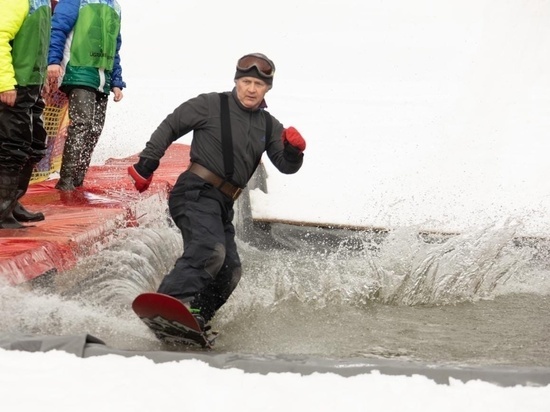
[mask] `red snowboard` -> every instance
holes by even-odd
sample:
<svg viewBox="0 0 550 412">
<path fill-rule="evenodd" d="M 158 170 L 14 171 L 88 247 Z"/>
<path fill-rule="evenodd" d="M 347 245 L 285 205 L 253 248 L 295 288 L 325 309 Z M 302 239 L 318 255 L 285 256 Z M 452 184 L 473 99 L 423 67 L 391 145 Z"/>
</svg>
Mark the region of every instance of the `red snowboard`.
<svg viewBox="0 0 550 412">
<path fill-rule="evenodd" d="M 200 326 L 195 318 L 181 301 L 170 296 L 157 293 L 143 293 L 135 298 L 132 304 L 132 308 L 139 318 L 154 332 L 158 339 L 165 343 L 172 344 L 201 345 L 204 348 L 212 348 L 215 335 L 207 335 L 205 331 L 201 330 Z"/>
</svg>

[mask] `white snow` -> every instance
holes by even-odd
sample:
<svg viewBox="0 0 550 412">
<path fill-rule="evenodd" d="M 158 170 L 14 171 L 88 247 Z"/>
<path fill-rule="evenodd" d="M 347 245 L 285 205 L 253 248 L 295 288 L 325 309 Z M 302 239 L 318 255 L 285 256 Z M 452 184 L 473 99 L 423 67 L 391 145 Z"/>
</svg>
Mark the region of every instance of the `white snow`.
<svg viewBox="0 0 550 412">
<path fill-rule="evenodd" d="M 256 3 L 243 0 L 196 2 L 142 2 L 119 0 L 123 8 L 123 39 L 122 62 L 128 87 L 121 103 L 110 102 L 107 123 L 93 160 L 96 164 L 140 151 L 160 121 L 183 101 L 200 93 L 232 89 L 235 60 L 248 52 L 263 51 L 278 65 L 273 88 L 267 96 L 269 111 L 287 126 L 293 125 L 304 134 L 308 145 L 303 169 L 296 175 L 282 176 L 268 164 L 270 194 L 254 193 L 254 213 L 259 217 L 359 225 L 387 226 L 414 225 L 441 230 L 463 230 L 509 218 L 522 222 L 525 233 L 544 236 L 549 232 L 550 180 L 549 152 L 550 104 L 550 1 L 454 0 L 443 1 L 305 0 Z M 32 353 L 0 350 L 0 408 L 5 411 L 155 411 L 164 409 L 230 411 L 492 411 L 550 411 L 550 387 L 502 387 L 482 381 L 452 382 L 442 386 L 422 376 L 388 376 L 372 373 L 347 378 L 328 373 L 303 376 L 291 373 L 254 374 L 235 369 L 220 370 L 194 360 L 156 364 L 143 357 L 128 358 L 112 355 L 84 359 L 62 352 Z"/>
</svg>

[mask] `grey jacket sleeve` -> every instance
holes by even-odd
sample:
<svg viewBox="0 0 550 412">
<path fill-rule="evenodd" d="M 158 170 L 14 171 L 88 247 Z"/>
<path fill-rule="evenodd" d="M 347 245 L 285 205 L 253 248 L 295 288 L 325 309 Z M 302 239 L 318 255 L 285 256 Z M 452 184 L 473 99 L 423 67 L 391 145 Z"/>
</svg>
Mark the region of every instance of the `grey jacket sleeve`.
<svg viewBox="0 0 550 412">
<path fill-rule="evenodd" d="M 281 173 L 288 174 L 294 174 L 302 167 L 304 154 L 297 149 L 290 145 L 285 145 L 282 140 L 283 126 L 275 117 L 271 116 L 273 121 L 273 127 L 272 134 L 269 138 L 268 143 L 266 146 L 266 152 L 270 160 L 273 164 Z"/>
<path fill-rule="evenodd" d="M 156 160 L 160 160 L 164 155 L 169 146 L 178 139 L 193 130 L 199 128 L 205 123 L 208 116 L 208 103 L 205 95 L 200 95 L 183 103 L 164 119 L 153 133 L 144 150 L 141 152 L 140 157 L 148 158 Z"/>
</svg>

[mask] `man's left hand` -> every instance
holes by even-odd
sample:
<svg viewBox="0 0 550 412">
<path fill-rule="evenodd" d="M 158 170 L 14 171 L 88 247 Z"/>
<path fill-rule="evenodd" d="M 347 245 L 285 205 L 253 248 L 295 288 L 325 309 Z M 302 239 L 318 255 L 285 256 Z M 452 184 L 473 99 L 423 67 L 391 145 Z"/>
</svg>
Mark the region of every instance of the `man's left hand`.
<svg viewBox="0 0 550 412">
<path fill-rule="evenodd" d="M 128 173 L 130 177 L 133 182 L 136 189 L 141 193 L 148 189 L 151 183 L 153 178 L 153 174 L 146 178 L 139 173 L 136 169 L 137 164 L 128 167 Z"/>
</svg>

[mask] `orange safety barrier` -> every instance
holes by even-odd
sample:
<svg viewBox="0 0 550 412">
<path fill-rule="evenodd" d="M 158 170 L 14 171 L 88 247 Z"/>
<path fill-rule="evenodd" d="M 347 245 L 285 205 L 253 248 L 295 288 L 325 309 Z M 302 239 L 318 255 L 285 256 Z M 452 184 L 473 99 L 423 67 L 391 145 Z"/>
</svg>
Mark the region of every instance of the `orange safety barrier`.
<svg viewBox="0 0 550 412">
<path fill-rule="evenodd" d="M 67 128 L 69 124 L 68 111 L 68 100 L 65 94 L 58 90 L 54 92 L 44 92 L 43 95 L 46 105 L 43 114 L 44 127 L 46 131 L 48 139 L 46 156 L 36 165 L 32 175 L 30 183 L 36 183 L 48 179 L 51 174 L 60 170 L 64 145 L 67 134 Z"/>
</svg>

